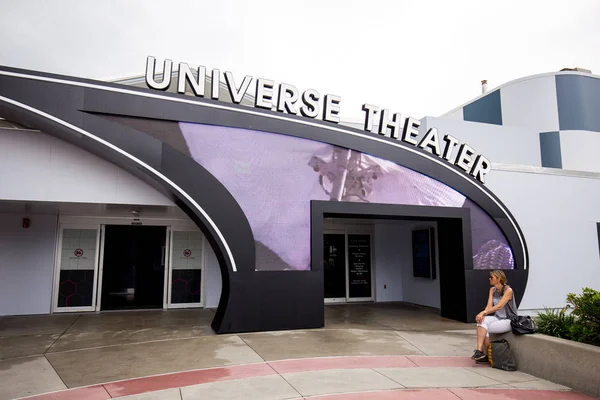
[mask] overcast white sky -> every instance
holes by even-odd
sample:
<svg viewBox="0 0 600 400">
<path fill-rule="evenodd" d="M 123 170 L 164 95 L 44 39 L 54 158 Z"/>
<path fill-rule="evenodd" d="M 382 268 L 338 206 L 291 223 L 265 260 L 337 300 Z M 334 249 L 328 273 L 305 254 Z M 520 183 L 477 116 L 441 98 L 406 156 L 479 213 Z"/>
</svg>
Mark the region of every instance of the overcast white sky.
<svg viewBox="0 0 600 400">
<path fill-rule="evenodd" d="M 312 87 L 322 94 L 330 93 L 342 96 L 341 117 L 362 119 L 361 103 L 369 103 L 414 117 L 437 116 L 481 94 L 480 80 L 487 79 L 491 89 L 516 78 L 578 66 L 600 74 L 600 0 L 556 0 L 378 1 L 331 0 L 303 1 L 267 0 L 166 1 L 0 0 L 0 65 L 92 78 L 140 75 L 144 73 L 146 57 L 153 54 L 160 62 L 165 58 L 233 72 L 237 83 L 246 75 L 292 84 L 302 91 Z"/>
</svg>

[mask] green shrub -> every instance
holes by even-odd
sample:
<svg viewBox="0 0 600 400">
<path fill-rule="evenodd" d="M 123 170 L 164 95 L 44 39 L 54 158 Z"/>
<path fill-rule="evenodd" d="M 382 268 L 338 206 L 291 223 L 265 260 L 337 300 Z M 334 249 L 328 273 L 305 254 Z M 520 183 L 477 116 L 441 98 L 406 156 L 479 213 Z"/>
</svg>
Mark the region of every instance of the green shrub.
<svg viewBox="0 0 600 400">
<path fill-rule="evenodd" d="M 596 345 L 600 345 L 600 292 L 594 290 L 589 288 L 584 288 L 581 295 L 569 293 L 567 297 L 568 306 L 573 308 L 572 314 L 576 316 L 576 322 L 571 328 L 571 334 L 572 340 L 576 340 L 582 342 Z"/>
<path fill-rule="evenodd" d="M 573 314 L 591 323 L 600 325 L 600 292 L 594 290 L 589 288 L 584 288 L 581 295 L 570 293 L 567 296 L 567 303 L 573 307 Z"/>
<path fill-rule="evenodd" d="M 570 293 L 567 296 L 567 308 L 559 310 L 550 309 L 546 308 L 544 312 L 540 313 L 536 319 L 538 332 L 552 336 L 590 344 L 600 346 L 600 292 L 594 290 L 589 288 L 583 288 L 581 295 Z M 571 312 L 566 311 L 571 308 Z"/>
<path fill-rule="evenodd" d="M 600 346 L 600 330 L 580 319 L 577 319 L 571 327 L 570 332 L 571 340 L 594 345 Z"/>
<path fill-rule="evenodd" d="M 556 310 L 545 308 L 544 312 L 537 314 L 536 323 L 538 332 L 541 333 L 552 336 L 567 339 L 571 339 L 571 328 L 575 322 L 575 317 L 572 313 L 567 313 L 566 309 Z"/>
</svg>

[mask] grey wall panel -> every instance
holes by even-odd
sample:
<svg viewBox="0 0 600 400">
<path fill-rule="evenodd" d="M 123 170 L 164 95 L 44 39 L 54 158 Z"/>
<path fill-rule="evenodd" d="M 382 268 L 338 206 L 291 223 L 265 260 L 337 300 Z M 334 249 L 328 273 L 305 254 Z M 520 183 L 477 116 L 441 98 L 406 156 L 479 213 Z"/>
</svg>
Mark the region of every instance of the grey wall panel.
<svg viewBox="0 0 600 400">
<path fill-rule="evenodd" d="M 500 90 L 496 90 L 477 100 L 467 105 L 463 108 L 464 120 L 467 121 L 478 122 L 491 124 L 502 125 L 501 95 Z"/>
<path fill-rule="evenodd" d="M 558 109 L 560 130 L 586 130 L 600 132 L 600 79 L 596 78 L 578 75 L 556 75 L 556 82 Z"/>
<path fill-rule="evenodd" d="M 540 135 L 540 146 L 542 162 L 542 167 L 557 168 L 562 168 L 561 144 L 560 143 L 560 132 L 541 132 Z"/>
</svg>

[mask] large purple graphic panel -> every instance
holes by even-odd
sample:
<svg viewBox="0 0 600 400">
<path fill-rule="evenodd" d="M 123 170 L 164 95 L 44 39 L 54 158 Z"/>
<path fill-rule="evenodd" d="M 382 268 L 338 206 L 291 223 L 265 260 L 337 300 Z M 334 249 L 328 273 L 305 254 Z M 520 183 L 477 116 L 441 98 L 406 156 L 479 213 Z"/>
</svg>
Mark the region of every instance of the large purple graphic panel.
<svg viewBox="0 0 600 400">
<path fill-rule="evenodd" d="M 477 206 L 460 193 L 441 182 L 392 162 L 363 153 L 315 141 L 283 135 L 245 129 L 188 123 L 179 123 L 180 128 L 192 157 L 218 179 L 237 200 L 248 219 L 256 241 L 257 270 L 310 270 L 310 200 L 323 200 L 429 206 L 466 207 L 470 209 L 472 218 L 473 265 L 475 269 L 514 269 L 514 261 L 508 242 L 494 221 Z"/>
</svg>

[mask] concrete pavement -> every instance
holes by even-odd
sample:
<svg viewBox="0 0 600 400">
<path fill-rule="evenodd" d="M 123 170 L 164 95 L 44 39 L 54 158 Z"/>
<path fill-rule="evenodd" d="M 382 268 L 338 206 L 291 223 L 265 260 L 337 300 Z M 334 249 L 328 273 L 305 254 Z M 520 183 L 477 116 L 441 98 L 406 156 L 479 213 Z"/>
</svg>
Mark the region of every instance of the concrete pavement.
<svg viewBox="0 0 600 400">
<path fill-rule="evenodd" d="M 213 315 L 211 310 L 151 311 L 21 317 L 0 317 L 0 399 L 11 399 L 54 392 L 39 399 L 83 398 L 87 400 L 117 398 L 144 399 L 242 398 L 246 399 L 357 398 L 412 398 L 470 398 L 478 393 L 478 398 L 549 398 L 580 399 L 589 398 L 570 391 L 565 387 L 518 372 L 505 372 L 474 364 L 469 358 L 474 348 L 475 334 L 474 326 L 440 318 L 434 310 L 397 303 L 393 304 L 362 304 L 327 306 L 325 329 L 223 335 L 214 335 L 209 325 Z"/>
</svg>

